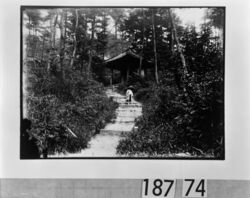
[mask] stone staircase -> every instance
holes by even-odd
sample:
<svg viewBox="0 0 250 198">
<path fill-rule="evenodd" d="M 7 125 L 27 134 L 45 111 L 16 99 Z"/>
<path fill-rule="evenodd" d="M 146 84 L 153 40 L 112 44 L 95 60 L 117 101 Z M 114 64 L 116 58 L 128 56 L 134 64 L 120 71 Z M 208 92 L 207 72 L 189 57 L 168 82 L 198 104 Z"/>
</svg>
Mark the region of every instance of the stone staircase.
<svg viewBox="0 0 250 198">
<path fill-rule="evenodd" d="M 119 106 L 116 110 L 116 118 L 112 120 L 112 122 L 107 124 L 104 128 L 100 130 L 100 133 L 96 135 L 90 140 L 88 148 L 84 149 L 79 153 L 69 153 L 61 155 L 62 154 L 55 155 L 51 157 L 117 157 L 116 148 L 119 143 L 119 141 L 123 139 L 125 134 L 130 133 L 133 129 L 135 125 L 135 119 L 139 117 L 142 113 L 142 107 L 140 103 L 134 100 L 130 103 L 126 102 L 125 96 L 118 93 L 115 88 L 107 88 L 106 93 L 108 97 L 112 97 L 114 101 L 118 102 Z"/>
<path fill-rule="evenodd" d="M 113 98 L 113 100 L 119 103 L 119 107 L 116 110 L 116 118 L 110 123 L 106 125 L 104 129 L 101 129 L 100 134 L 105 135 L 107 134 L 112 135 L 116 135 L 123 136 L 124 134 L 132 131 L 135 124 L 135 119 L 141 115 L 142 113 L 142 107 L 140 103 L 136 101 L 132 100 L 132 102 L 126 102 L 126 97 L 116 92 L 116 90 L 109 89 L 105 92 L 108 96 Z"/>
</svg>

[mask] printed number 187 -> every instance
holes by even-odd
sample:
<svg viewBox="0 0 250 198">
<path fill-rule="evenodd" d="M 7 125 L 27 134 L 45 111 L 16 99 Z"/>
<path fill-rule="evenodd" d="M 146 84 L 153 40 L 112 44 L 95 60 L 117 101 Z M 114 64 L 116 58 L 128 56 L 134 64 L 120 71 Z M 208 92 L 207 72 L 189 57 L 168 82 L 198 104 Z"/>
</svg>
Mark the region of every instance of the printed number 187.
<svg viewBox="0 0 250 198">
<path fill-rule="evenodd" d="M 174 180 L 156 179 L 152 180 L 148 179 L 144 179 L 143 182 L 143 187 L 142 198 L 158 197 L 159 198 L 172 198 L 174 197 L 175 189 L 175 182 Z"/>
</svg>

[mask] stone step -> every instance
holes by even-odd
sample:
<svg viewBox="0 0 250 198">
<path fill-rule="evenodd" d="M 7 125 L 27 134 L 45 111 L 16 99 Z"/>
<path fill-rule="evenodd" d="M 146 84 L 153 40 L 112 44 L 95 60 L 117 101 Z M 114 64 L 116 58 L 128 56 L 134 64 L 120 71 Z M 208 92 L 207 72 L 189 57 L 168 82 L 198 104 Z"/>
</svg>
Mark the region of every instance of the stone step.
<svg viewBox="0 0 250 198">
<path fill-rule="evenodd" d="M 121 111 L 120 113 L 116 113 L 116 119 L 121 118 L 122 119 L 126 119 L 127 117 L 130 121 L 130 117 L 132 119 L 134 119 L 142 115 L 141 112 L 131 112 L 133 113 L 130 112 L 126 114 L 123 112 L 121 115 Z M 131 114 L 133 115 L 129 115 L 129 113 Z"/>
<path fill-rule="evenodd" d="M 132 132 L 130 131 L 123 131 L 111 130 L 107 130 L 101 129 L 100 134 L 101 135 L 106 136 L 104 135 L 108 135 L 111 136 L 109 135 L 114 136 L 125 136 L 126 134 Z"/>
<path fill-rule="evenodd" d="M 114 120 L 118 122 L 123 121 L 133 121 L 131 122 L 135 121 L 135 117 L 127 117 L 129 116 L 123 117 L 119 116 L 116 118 L 112 120 Z"/>
<path fill-rule="evenodd" d="M 142 109 L 142 108 L 134 106 L 122 105 L 121 105 L 115 110 L 120 110 L 125 111 L 123 110 L 130 112 L 132 111 L 130 110 L 135 111 L 141 111 Z"/>
<path fill-rule="evenodd" d="M 132 109 L 122 108 L 118 107 L 116 110 L 116 111 L 121 112 L 140 112 L 143 111 L 139 108 L 130 108 Z"/>
<path fill-rule="evenodd" d="M 121 107 L 115 110 L 118 112 L 125 112 L 123 113 L 128 112 L 132 113 L 135 112 L 142 112 L 142 109 L 135 107 L 125 108 L 127 107 Z M 122 111 L 125 109 L 127 111 Z"/>
<path fill-rule="evenodd" d="M 134 124 L 134 121 L 126 121 L 120 120 L 122 121 L 116 121 L 116 120 L 111 124 Z"/>
<path fill-rule="evenodd" d="M 131 104 L 123 103 L 119 103 L 119 107 L 124 108 L 137 108 L 139 109 L 143 106 L 136 104 Z"/>
<path fill-rule="evenodd" d="M 127 133 L 132 131 L 135 124 L 135 119 L 140 116 L 142 115 L 142 105 L 134 100 L 130 101 L 132 102 L 127 102 L 125 96 L 114 92 L 115 89 L 110 89 L 105 92 L 107 93 L 108 97 L 112 97 L 113 100 L 119 103 L 119 107 L 116 110 L 116 118 L 112 120 L 112 122 L 108 124 L 100 131 L 100 135 L 107 135 L 105 134 L 114 135 L 121 135 L 121 133 Z"/>
<path fill-rule="evenodd" d="M 111 92 L 109 93 L 110 92 L 107 93 L 109 97 L 114 97 L 123 98 L 127 97 L 124 95 L 116 94 Z"/>
<path fill-rule="evenodd" d="M 130 112 L 116 112 L 116 118 L 120 117 L 124 118 L 128 117 L 132 117 L 133 118 L 138 117 L 142 115 L 142 112 L 137 111 L 134 111 Z"/>
<path fill-rule="evenodd" d="M 132 130 L 134 126 L 134 122 L 124 123 L 118 123 L 120 122 L 116 123 L 117 122 L 113 123 L 110 123 L 105 126 L 103 130 L 108 130 L 123 131 L 132 131 Z"/>
<path fill-rule="evenodd" d="M 135 113 L 132 115 L 118 115 L 117 113 L 117 119 L 118 117 L 123 118 L 133 118 L 134 119 L 142 115 L 140 114 L 142 113 L 137 112 L 139 113 Z"/>
<path fill-rule="evenodd" d="M 141 115 L 141 112 L 137 111 L 132 111 L 134 112 L 116 112 L 116 118 L 120 117 L 124 118 L 129 117 L 127 118 L 132 117 L 133 117 L 133 118 L 137 116 L 137 117 Z"/>
<path fill-rule="evenodd" d="M 117 111 L 115 112 L 117 116 L 119 116 L 124 117 L 122 116 L 127 117 L 131 115 L 131 114 L 135 116 L 139 116 L 143 114 L 142 113 L 141 111 L 127 111 L 129 112 L 123 111 Z"/>
<path fill-rule="evenodd" d="M 125 99 L 124 101 L 120 101 L 120 104 L 123 105 L 136 105 L 141 106 L 139 103 L 135 102 L 127 102 Z"/>
<path fill-rule="evenodd" d="M 113 100 L 118 99 L 122 100 L 126 100 L 126 97 L 124 96 L 114 96 L 110 95 L 109 97 L 113 99 Z"/>
<path fill-rule="evenodd" d="M 126 108 L 131 107 L 141 108 L 142 106 L 141 105 L 136 103 L 132 103 L 120 102 L 119 105 L 123 107 L 128 107 Z"/>
</svg>

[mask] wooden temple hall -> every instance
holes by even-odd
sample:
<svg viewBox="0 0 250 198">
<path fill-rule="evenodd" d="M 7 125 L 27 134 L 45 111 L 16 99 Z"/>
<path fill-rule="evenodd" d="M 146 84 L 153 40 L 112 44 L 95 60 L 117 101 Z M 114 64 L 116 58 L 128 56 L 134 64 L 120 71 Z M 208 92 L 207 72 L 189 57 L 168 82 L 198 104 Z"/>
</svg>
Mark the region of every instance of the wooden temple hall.
<svg viewBox="0 0 250 198">
<path fill-rule="evenodd" d="M 135 74 L 139 74 L 140 60 L 140 56 L 136 54 L 130 50 L 128 50 L 116 56 L 105 61 L 106 65 L 107 68 L 111 69 L 111 78 L 113 83 L 114 74 L 114 70 L 118 70 L 120 73 L 120 78 L 122 83 L 126 82 L 129 76 L 134 73 Z M 143 77 L 147 75 L 147 70 L 151 68 L 153 68 L 153 64 L 149 62 L 142 59 L 141 70 L 141 76 L 143 76 Z"/>
</svg>

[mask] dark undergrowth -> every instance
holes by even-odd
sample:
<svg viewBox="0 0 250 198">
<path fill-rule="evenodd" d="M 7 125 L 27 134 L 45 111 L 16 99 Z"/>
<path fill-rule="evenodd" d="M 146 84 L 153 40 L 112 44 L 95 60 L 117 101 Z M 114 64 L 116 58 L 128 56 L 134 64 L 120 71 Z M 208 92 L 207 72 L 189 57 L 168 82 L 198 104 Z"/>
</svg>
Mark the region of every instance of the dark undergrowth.
<svg viewBox="0 0 250 198">
<path fill-rule="evenodd" d="M 26 100 L 27 117 L 32 123 L 32 127 L 29 133 L 38 140 L 37 143 L 41 153 L 45 151 L 49 154 L 80 151 L 81 149 L 86 148 L 91 137 L 98 133 L 105 125 L 105 124 L 115 117 L 115 109 L 117 108 L 118 104 L 109 99 L 105 94 L 103 85 L 97 82 L 85 74 L 79 71 L 66 72 L 64 80 L 48 73 L 42 68 L 46 65 L 41 65 L 38 67 L 31 67 L 31 62 L 26 65 L 28 70 L 27 81 L 27 88 L 25 102 Z"/>
<path fill-rule="evenodd" d="M 224 158 L 223 121 L 223 112 L 222 93 L 214 90 L 219 90 L 222 85 L 221 81 L 212 83 L 202 82 L 200 86 L 208 86 L 212 89 L 205 89 L 204 87 L 200 87 L 199 91 L 192 89 L 194 91 L 188 101 L 187 100 L 184 93 L 176 87 L 160 85 L 156 85 L 141 89 L 136 93 L 144 93 L 138 97 L 143 103 L 143 115 L 137 121 L 138 130 L 128 134 L 126 138 L 120 142 L 117 148 L 117 152 L 122 155 L 136 155 L 140 156 L 142 154 L 148 156 L 171 156 L 174 154 L 183 153 L 187 153 L 191 156 L 208 157 L 222 159 Z"/>
<path fill-rule="evenodd" d="M 209 28 L 200 33 L 199 37 L 195 36 L 191 42 L 188 34 L 183 36 L 181 41 L 184 47 L 183 51 L 186 61 L 188 73 L 184 74 L 181 65 L 180 59 L 177 53 L 172 56 L 168 59 L 168 63 L 162 66 L 159 72 L 159 82 L 157 85 L 146 79 L 130 76 L 128 82 L 125 87 L 119 86 L 120 90 L 125 89 L 129 86 L 133 86 L 135 98 L 143 103 L 143 114 L 137 121 L 138 130 L 128 134 L 126 138 L 120 142 L 117 148 L 118 153 L 124 155 L 136 155 L 140 156 L 142 154 L 150 156 L 167 156 L 178 153 L 188 153 L 192 156 L 211 157 L 217 159 L 224 159 L 224 63 L 221 49 L 216 43 L 211 41 Z"/>
</svg>

